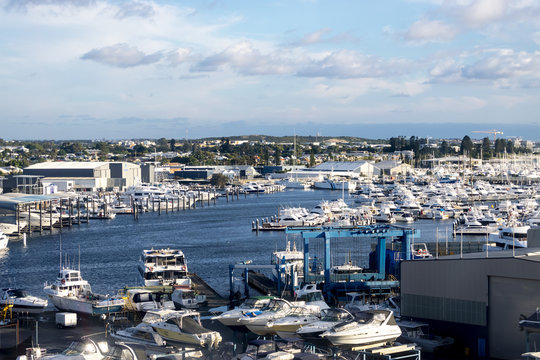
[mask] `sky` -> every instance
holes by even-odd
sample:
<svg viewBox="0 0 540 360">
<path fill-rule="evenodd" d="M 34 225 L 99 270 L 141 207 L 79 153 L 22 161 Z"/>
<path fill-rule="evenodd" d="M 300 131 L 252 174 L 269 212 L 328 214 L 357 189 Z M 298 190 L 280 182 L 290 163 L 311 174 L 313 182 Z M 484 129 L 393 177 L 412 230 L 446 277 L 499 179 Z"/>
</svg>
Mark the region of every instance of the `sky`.
<svg viewBox="0 0 540 360">
<path fill-rule="evenodd" d="M 507 135 L 540 141 L 540 0 L 267 0 L 153 0 L 0 0 L 0 139 L 65 139 L 194 138 L 253 134 L 347 136 L 382 138 L 398 136 L 481 138 L 490 134 L 471 132 L 497 129 Z"/>
</svg>

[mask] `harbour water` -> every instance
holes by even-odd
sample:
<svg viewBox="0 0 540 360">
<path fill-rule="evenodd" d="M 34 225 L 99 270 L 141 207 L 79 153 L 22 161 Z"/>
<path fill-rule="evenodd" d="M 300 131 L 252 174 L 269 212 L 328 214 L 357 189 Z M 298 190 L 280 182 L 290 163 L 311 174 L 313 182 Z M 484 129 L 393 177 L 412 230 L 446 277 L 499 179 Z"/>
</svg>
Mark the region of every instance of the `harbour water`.
<svg viewBox="0 0 540 360">
<path fill-rule="evenodd" d="M 153 212 L 142 214 L 137 221 L 128 215 L 118 216 L 113 220 L 97 220 L 71 228 L 57 229 L 51 234 L 37 235 L 27 238 L 25 247 L 22 240 L 10 241 L 9 250 L 0 254 L 1 287 L 14 286 L 25 288 L 35 295 L 43 297 L 43 282 L 55 280 L 60 262 L 60 243 L 62 248 L 62 258 L 75 266 L 79 267 L 79 251 L 82 276 L 90 282 L 95 292 L 114 295 L 123 285 L 137 285 L 137 263 L 142 249 L 157 248 L 179 248 L 185 253 L 189 271 L 195 272 L 223 296 L 227 297 L 229 288 L 228 264 L 251 260 L 256 264 L 269 264 L 272 251 L 284 249 L 287 240 L 300 244 L 299 235 L 286 235 L 282 232 L 262 232 L 258 234 L 250 229 L 252 221 L 276 215 L 280 207 L 290 206 L 313 207 L 322 200 L 331 200 L 342 196 L 341 192 L 321 190 L 287 190 L 268 194 L 240 196 L 239 200 L 226 202 L 225 198 L 218 199 L 216 207 L 212 204 L 190 210 L 162 213 Z M 436 240 L 436 232 L 439 231 L 439 241 L 444 243 L 446 235 L 451 242 L 452 220 L 439 221 L 419 220 L 410 226 L 421 231 L 420 242 L 432 242 Z M 345 193 L 345 201 L 353 206 L 352 200 Z"/>
</svg>

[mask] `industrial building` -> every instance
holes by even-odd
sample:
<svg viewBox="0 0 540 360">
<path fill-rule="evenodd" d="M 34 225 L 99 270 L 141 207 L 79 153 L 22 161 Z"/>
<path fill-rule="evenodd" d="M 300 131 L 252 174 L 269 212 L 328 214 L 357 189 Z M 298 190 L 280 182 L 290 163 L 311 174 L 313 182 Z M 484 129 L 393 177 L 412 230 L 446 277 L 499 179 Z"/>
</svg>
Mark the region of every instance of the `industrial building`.
<svg viewBox="0 0 540 360">
<path fill-rule="evenodd" d="M 55 186 L 65 191 L 73 190 L 82 191 L 117 190 L 123 191 L 129 186 L 133 185 L 141 181 L 141 170 L 139 165 L 123 162 L 114 163 L 104 162 L 44 162 L 31 165 L 23 169 L 23 175 L 40 176 L 40 180 L 45 188 Z"/>
<path fill-rule="evenodd" d="M 524 332 L 520 331 L 518 324 L 521 314 L 531 315 L 540 305 L 540 241 L 538 241 L 540 229 L 529 231 L 529 248 L 501 251 L 496 251 L 447 256 L 434 259 L 404 261 L 401 266 L 401 315 L 427 321 L 440 332 L 453 337 L 474 355 L 505 359 L 519 358 L 526 349 Z"/>
</svg>

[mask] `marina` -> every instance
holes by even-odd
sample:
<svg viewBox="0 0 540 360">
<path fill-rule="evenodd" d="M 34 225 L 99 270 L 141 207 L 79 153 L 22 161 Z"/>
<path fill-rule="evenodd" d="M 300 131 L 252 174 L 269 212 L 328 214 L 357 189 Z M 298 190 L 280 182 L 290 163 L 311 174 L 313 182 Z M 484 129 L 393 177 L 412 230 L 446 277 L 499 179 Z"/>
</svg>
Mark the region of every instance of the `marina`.
<svg viewBox="0 0 540 360">
<path fill-rule="evenodd" d="M 149 211 L 95 222 L 81 223 L 71 227 L 53 228 L 43 235 L 10 240 L 10 247 L 1 254 L 0 272 L 10 286 L 20 286 L 39 296 L 45 295 L 39 283 L 56 277 L 60 247 L 65 257 L 67 281 L 80 281 L 80 275 L 70 278 L 76 264 L 97 293 L 105 294 L 102 301 L 111 301 L 122 287 L 125 294 L 145 279 L 149 290 L 169 296 L 156 298 L 162 305 L 176 294 L 176 301 L 167 308 L 192 308 L 207 315 L 210 309 L 225 307 L 238 291 L 241 297 L 271 294 L 292 297 L 294 289 L 288 287 L 306 281 L 323 281 L 336 286 L 323 288 L 328 305 L 347 305 L 345 293 L 359 290 L 362 297 L 378 301 L 398 291 L 392 279 L 388 280 L 380 254 L 395 251 L 405 260 L 484 251 L 489 237 L 456 233 L 453 218 L 418 219 L 403 226 L 390 224 L 380 225 L 342 225 L 331 219 L 336 228 L 321 224 L 311 227 L 286 227 L 285 231 L 249 231 L 254 217 L 261 219 L 274 218 L 285 207 L 315 209 L 322 214 L 351 215 L 348 209 L 356 206 L 356 194 L 329 190 L 306 190 L 294 189 L 263 194 L 256 192 L 237 194 L 234 201 L 222 197 L 190 211 Z M 301 316 L 314 323 L 313 312 L 290 303 L 283 315 L 293 312 L 292 320 L 272 320 L 278 324 L 274 331 L 263 325 L 249 325 L 252 321 L 238 323 L 266 337 L 278 330 L 285 335 L 291 332 L 279 326 Z M 333 253 L 325 255 L 320 245 L 311 245 L 309 254 L 304 252 L 310 233 L 321 234 L 338 230 L 345 240 L 333 239 L 328 248 Z M 236 338 L 234 331 L 218 326 L 218 330 L 225 342 Z M 114 318 L 122 319 L 128 305 L 121 308 L 106 307 Z M 59 304 L 52 299 L 44 313 L 51 313 L 54 305 L 63 310 L 84 311 Z M 171 340 L 177 338 L 159 324 L 155 330 Z M 216 330 L 216 321 L 210 321 L 204 314 L 201 325 Z M 360 343 L 355 340 L 341 340 L 327 333 L 335 344 Z M 272 281 L 283 270 L 281 287 Z M 386 341 L 367 341 L 366 346 L 383 345 Z M 390 331 L 388 339 L 391 343 L 400 335 Z M 392 241 L 377 241 L 376 233 L 381 234 Z M 110 324 L 91 319 L 97 328 Z M 329 262 L 314 264 L 317 257 Z M 26 261 L 41 264 L 29 268 Z M 353 351 L 366 351 L 359 344 Z M 233 265 L 243 271 L 230 272 Z M 196 303 L 195 298 L 201 298 L 202 307 Z M 378 259 L 374 266 L 371 252 Z M 250 286 L 240 285 L 247 278 Z M 95 315 L 104 311 L 85 311 Z M 59 338 L 50 343 L 59 346 Z M 225 256 L 222 250 L 225 246 L 228 250 Z M 289 264 L 283 269 L 282 260 Z M 131 294 L 130 303 L 136 303 Z M 343 288 L 344 279 L 349 285 Z M 391 353 L 392 349 L 380 351 Z M 395 241 L 401 237 L 401 243 Z"/>
</svg>

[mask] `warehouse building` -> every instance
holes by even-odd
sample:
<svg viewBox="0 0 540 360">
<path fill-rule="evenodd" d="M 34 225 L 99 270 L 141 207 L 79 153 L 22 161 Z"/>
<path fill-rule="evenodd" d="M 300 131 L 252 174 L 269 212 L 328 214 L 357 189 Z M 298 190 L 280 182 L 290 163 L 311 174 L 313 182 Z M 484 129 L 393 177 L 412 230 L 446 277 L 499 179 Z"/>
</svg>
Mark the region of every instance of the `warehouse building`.
<svg viewBox="0 0 540 360">
<path fill-rule="evenodd" d="M 437 330 L 453 337 L 474 355 L 505 359 L 519 358 L 525 351 L 525 334 L 517 327 L 521 314 L 530 315 L 540 306 L 540 247 L 538 229 L 529 232 L 529 248 L 512 250 L 447 256 L 436 259 L 408 261 L 404 261 L 401 266 L 401 315 L 427 321 Z"/>
<path fill-rule="evenodd" d="M 23 175 L 39 176 L 42 183 L 59 187 L 60 188 L 68 188 L 78 191 L 105 191 L 116 190 L 123 191 L 129 186 L 133 185 L 141 181 L 141 173 L 140 166 L 134 164 L 121 162 L 117 163 L 101 162 L 44 162 L 31 165 L 23 169 Z"/>
</svg>

